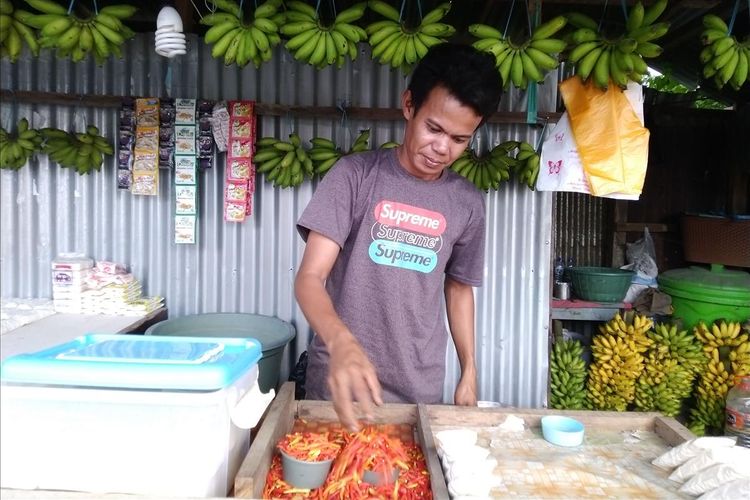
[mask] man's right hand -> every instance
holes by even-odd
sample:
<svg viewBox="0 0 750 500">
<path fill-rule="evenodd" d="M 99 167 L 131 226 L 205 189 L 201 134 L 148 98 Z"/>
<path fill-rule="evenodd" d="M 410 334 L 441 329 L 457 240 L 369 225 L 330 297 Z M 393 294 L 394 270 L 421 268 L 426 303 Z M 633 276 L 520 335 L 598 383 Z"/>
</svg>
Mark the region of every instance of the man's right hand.
<svg viewBox="0 0 750 500">
<path fill-rule="evenodd" d="M 383 405 L 382 398 L 382 390 L 378 380 L 376 370 L 360 345 L 351 334 L 348 332 L 339 336 L 327 346 L 330 358 L 328 379 L 327 380 L 333 402 L 334 408 L 342 424 L 352 432 L 357 432 L 360 428 L 359 419 L 354 406 L 354 401 L 358 402 L 366 420 L 374 419 L 374 405 Z"/>
</svg>

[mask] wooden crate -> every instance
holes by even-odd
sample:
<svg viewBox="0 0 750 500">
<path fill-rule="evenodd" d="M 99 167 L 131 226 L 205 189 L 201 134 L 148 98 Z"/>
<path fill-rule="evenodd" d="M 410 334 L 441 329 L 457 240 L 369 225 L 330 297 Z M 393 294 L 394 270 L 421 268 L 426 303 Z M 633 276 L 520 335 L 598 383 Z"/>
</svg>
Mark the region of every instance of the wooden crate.
<svg viewBox="0 0 750 500">
<path fill-rule="evenodd" d="M 335 425 L 338 421 L 338 417 L 330 402 L 316 401 L 294 401 L 294 383 L 288 382 L 283 385 L 268 411 L 235 478 L 234 489 L 234 497 L 245 498 L 261 498 L 266 479 L 278 441 L 286 434 L 295 430 L 295 423 L 299 420 L 325 425 L 327 423 Z M 373 424 L 398 424 L 393 428 L 411 427 L 416 431 L 414 438 L 421 446 L 431 478 L 431 488 L 436 498 L 448 498 L 448 492 L 436 449 L 425 406 L 406 404 L 389 404 L 376 408 Z"/>
<path fill-rule="evenodd" d="M 522 418 L 530 431 L 540 435 L 541 418 L 546 415 L 566 415 L 577 419 L 585 425 L 587 438 L 594 437 L 599 433 L 638 432 L 647 432 L 657 436 L 663 448 L 677 445 L 696 436 L 674 419 L 655 413 L 580 411 L 568 411 L 535 409 L 457 407 L 452 405 L 425 405 L 387 404 L 376 409 L 375 424 L 407 424 L 416 431 L 416 439 L 422 448 L 431 477 L 431 487 L 435 498 L 449 498 L 448 490 L 435 446 L 433 432 L 456 427 L 482 429 L 497 428 L 510 415 Z M 276 443 L 286 434 L 291 432 L 299 419 L 310 422 L 336 424 L 338 418 L 330 402 L 312 401 L 294 401 L 294 384 L 286 383 L 282 387 L 266 415 L 236 476 L 234 486 L 234 496 L 244 498 L 260 498 L 275 450 Z M 579 452 L 569 448 L 560 448 L 560 453 L 568 455 Z M 507 464 L 500 461 L 496 472 L 502 475 Z M 665 479 L 666 471 L 654 472 L 649 470 L 649 475 L 658 474 Z M 641 465 L 645 470 L 653 467 L 645 460 Z M 670 491 L 675 494 L 679 484 L 675 482 Z M 539 445 L 547 444 L 542 440 Z M 657 491 L 664 492 L 664 487 Z"/>
</svg>

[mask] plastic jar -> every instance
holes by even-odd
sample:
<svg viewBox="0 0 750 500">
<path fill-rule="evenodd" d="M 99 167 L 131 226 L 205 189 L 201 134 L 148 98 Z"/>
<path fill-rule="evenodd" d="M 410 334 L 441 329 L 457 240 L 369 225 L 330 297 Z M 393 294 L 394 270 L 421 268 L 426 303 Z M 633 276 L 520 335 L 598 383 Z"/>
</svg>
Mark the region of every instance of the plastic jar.
<svg viewBox="0 0 750 500">
<path fill-rule="evenodd" d="M 727 394 L 726 405 L 725 436 L 737 436 L 737 445 L 745 446 L 750 448 L 750 376 L 743 376 L 739 381 Z"/>
</svg>

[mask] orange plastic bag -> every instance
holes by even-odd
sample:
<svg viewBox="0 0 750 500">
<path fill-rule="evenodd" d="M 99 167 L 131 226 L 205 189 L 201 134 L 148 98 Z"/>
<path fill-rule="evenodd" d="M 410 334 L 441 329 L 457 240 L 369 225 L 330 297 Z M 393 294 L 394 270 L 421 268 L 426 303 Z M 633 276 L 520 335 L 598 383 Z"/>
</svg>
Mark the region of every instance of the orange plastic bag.
<svg viewBox="0 0 750 500">
<path fill-rule="evenodd" d="M 572 130 L 586 176 L 589 182 L 592 196 L 605 196 L 616 192 L 628 195 L 640 195 L 645 179 L 648 161 L 648 151 L 649 131 L 645 128 L 636 114 L 629 100 L 617 85 L 610 85 L 607 91 L 603 91 L 592 84 L 585 85 L 578 76 L 567 79 L 559 85 L 570 120 Z"/>
</svg>

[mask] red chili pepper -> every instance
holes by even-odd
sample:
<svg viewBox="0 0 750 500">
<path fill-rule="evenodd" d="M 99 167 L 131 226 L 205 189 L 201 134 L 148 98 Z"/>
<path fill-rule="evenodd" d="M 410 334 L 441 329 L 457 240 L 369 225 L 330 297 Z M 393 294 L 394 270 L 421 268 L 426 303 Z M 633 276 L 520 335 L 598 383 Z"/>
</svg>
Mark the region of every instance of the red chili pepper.
<svg viewBox="0 0 750 500">
<path fill-rule="evenodd" d="M 390 429 L 394 434 L 395 426 L 381 426 L 381 430 L 369 427 L 355 434 L 338 431 L 325 434 L 328 442 L 338 446 L 340 451 L 323 486 L 314 490 L 305 490 L 291 487 L 283 481 L 283 472 L 279 455 L 274 457 L 267 479 L 263 494 L 265 498 L 292 500 L 307 498 L 317 500 L 329 500 L 337 498 L 344 500 L 366 500 L 376 498 L 385 499 L 390 498 L 402 500 L 432 500 L 429 476 L 424 457 L 418 445 L 414 443 L 403 444 L 400 440 L 389 437 L 382 429 Z M 384 472 L 389 475 L 394 468 L 400 468 L 400 475 L 394 483 L 375 486 L 363 481 L 364 471 L 369 469 Z M 305 438 L 304 433 L 300 436 L 287 435 L 287 445 L 294 443 L 293 447 L 303 447 L 312 443 L 323 444 L 316 440 Z"/>
</svg>

